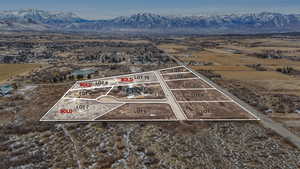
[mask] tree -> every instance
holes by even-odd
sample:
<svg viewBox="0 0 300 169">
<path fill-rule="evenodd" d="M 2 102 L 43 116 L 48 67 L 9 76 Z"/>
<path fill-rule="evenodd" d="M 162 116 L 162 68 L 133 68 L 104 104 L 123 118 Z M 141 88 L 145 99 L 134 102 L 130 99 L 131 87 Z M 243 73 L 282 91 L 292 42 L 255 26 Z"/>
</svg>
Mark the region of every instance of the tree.
<svg viewBox="0 0 300 169">
<path fill-rule="evenodd" d="M 77 74 L 77 79 L 79 79 L 79 80 L 84 78 L 84 76 L 80 74 L 78 76 Z"/>
<path fill-rule="evenodd" d="M 56 77 L 54 77 L 52 81 L 53 83 L 57 83 L 57 81 L 58 81 Z"/>
<path fill-rule="evenodd" d="M 69 80 L 74 80 L 74 75 L 70 75 L 72 76 L 69 76 Z"/>
<path fill-rule="evenodd" d="M 18 89 L 18 87 L 17 83 L 13 83 L 12 85 L 13 89 L 16 89 L 14 90 Z"/>
</svg>

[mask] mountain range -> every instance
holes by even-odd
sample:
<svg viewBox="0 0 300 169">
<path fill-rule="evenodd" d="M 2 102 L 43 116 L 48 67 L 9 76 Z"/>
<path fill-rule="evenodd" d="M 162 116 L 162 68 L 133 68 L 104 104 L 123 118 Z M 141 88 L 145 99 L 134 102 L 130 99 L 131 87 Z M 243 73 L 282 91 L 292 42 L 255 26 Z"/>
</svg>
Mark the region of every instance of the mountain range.
<svg viewBox="0 0 300 169">
<path fill-rule="evenodd" d="M 239 33 L 243 34 L 260 33 L 271 33 L 296 32 L 300 30 L 300 14 L 286 14 L 266 12 L 259 13 L 243 14 L 220 15 L 202 16 L 165 16 L 149 13 L 139 13 L 134 15 L 117 17 L 112 19 L 90 20 L 82 18 L 73 13 L 61 12 L 52 12 L 35 9 L 23 9 L 21 10 L 12 10 L 0 12 L 0 30 L 5 31 L 65 31 L 110 32 L 141 33 L 169 33 L 192 34 L 224 34 Z"/>
</svg>

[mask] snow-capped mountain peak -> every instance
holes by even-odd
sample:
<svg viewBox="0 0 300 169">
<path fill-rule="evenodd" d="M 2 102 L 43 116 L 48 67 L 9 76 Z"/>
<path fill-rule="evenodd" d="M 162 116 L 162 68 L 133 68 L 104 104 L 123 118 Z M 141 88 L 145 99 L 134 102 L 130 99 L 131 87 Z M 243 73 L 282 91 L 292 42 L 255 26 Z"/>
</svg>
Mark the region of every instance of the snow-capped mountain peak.
<svg viewBox="0 0 300 169">
<path fill-rule="evenodd" d="M 180 31 L 186 33 L 199 33 L 206 32 L 239 33 L 280 32 L 288 32 L 300 30 L 300 15 L 273 13 L 269 12 L 242 14 L 216 15 L 188 16 L 165 16 L 152 13 L 139 13 L 129 16 L 123 16 L 105 20 L 89 20 L 83 19 L 73 13 L 61 12 L 52 12 L 36 9 L 23 9 L 19 10 L 0 11 L 0 30 L 22 30 L 26 29 L 31 30 L 41 29 L 48 30 L 57 30 L 66 31 L 70 30 L 75 31 L 106 31 L 127 30 L 132 31 L 136 30 L 141 31 L 145 31 L 172 32 Z"/>
</svg>

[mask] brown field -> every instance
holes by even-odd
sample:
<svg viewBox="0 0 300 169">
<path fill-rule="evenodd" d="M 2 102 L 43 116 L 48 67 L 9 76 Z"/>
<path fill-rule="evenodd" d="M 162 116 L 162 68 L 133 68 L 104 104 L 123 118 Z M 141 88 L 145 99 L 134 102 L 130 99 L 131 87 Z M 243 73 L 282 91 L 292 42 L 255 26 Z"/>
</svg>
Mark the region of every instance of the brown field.
<svg viewBox="0 0 300 169">
<path fill-rule="evenodd" d="M 214 103 L 180 103 L 183 109 L 189 120 L 206 119 L 255 119 L 250 114 L 238 106 L 234 103 L 230 102 L 222 103 L 224 102 L 218 102 Z"/>
<path fill-rule="evenodd" d="M 174 95 L 175 96 L 177 101 L 215 101 L 226 100 L 230 100 L 226 96 L 216 90 L 175 90 L 177 91 L 172 91 Z"/>
<path fill-rule="evenodd" d="M 179 49 L 180 50 L 185 50 L 189 47 L 187 46 L 176 44 L 162 44 L 157 47 L 161 49 L 162 49 L 169 53 L 177 53 Z"/>
<path fill-rule="evenodd" d="M 176 118 L 171 108 L 168 104 L 134 104 L 128 103 L 115 110 L 112 111 L 102 116 L 95 120 L 144 120 L 150 119 L 157 120 L 176 120 Z"/>
<path fill-rule="evenodd" d="M 11 78 L 18 75 L 25 74 L 31 71 L 40 66 L 42 65 L 38 64 L 0 64 L 0 83 L 3 82 L 4 82 L 10 78 Z"/>
<path fill-rule="evenodd" d="M 165 80 L 180 79 L 190 78 L 194 78 L 198 77 L 196 76 L 192 73 L 178 73 L 180 74 L 163 75 L 163 77 Z"/>
<path fill-rule="evenodd" d="M 223 78 L 228 79 L 245 80 L 245 81 L 252 80 L 296 80 L 291 77 L 278 72 L 268 71 L 263 71 L 259 72 L 255 71 L 215 71 L 215 73 L 222 75 Z"/>
<path fill-rule="evenodd" d="M 296 53 L 294 54 L 300 53 L 296 51 L 300 49 L 299 48 L 298 46 L 297 48 L 289 45 L 285 46 L 272 46 L 268 47 L 266 44 L 266 46 L 258 47 L 246 47 L 231 45 L 225 45 L 224 44 L 223 49 L 219 49 L 225 52 L 226 50 L 229 53 L 226 49 L 233 49 L 238 50 L 246 54 L 251 54 L 261 52 L 265 50 L 280 50 L 284 52 L 285 53 Z"/>
<path fill-rule="evenodd" d="M 205 70 L 218 71 L 251 71 L 254 69 L 244 66 L 191 66 L 191 68 L 197 71 Z"/>
<path fill-rule="evenodd" d="M 189 70 L 183 67 L 179 67 L 177 68 L 162 70 L 161 73 L 164 74 L 172 73 L 183 72 L 189 72 Z"/>
<path fill-rule="evenodd" d="M 263 87 L 265 88 L 267 92 L 272 93 L 282 93 L 299 95 L 300 97 L 300 81 L 298 80 L 291 80 L 285 81 L 287 80 L 256 80 L 252 81 L 248 81 L 248 83 L 253 85 Z"/>
<path fill-rule="evenodd" d="M 266 69 L 273 71 L 275 71 L 279 68 L 291 67 L 296 70 L 300 71 L 300 66 L 291 66 L 287 65 L 285 66 L 265 66 Z"/>
<path fill-rule="evenodd" d="M 193 57 L 184 57 L 180 58 L 181 60 L 186 61 L 196 61 L 201 62 L 212 63 L 217 66 L 243 66 L 249 64 L 255 64 L 259 63 L 264 65 L 277 66 L 300 66 L 300 62 L 295 62 L 290 60 L 284 59 L 265 59 L 249 56 L 244 55 L 246 54 L 238 54 L 226 53 L 219 49 L 207 49 L 206 51 L 196 52 L 192 52 Z"/>
</svg>

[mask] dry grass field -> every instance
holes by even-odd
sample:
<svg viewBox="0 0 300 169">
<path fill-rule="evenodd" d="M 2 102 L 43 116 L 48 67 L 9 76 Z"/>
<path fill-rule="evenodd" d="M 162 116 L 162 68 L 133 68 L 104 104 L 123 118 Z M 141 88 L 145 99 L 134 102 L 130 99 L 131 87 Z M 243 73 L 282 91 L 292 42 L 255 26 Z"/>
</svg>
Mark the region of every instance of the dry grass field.
<svg viewBox="0 0 300 169">
<path fill-rule="evenodd" d="M 245 66 L 191 66 L 192 69 L 199 71 L 203 70 L 218 71 L 253 71 L 253 69 Z"/>
<path fill-rule="evenodd" d="M 185 50 L 189 47 L 187 46 L 176 44 L 162 44 L 157 47 L 159 48 L 166 51 L 166 52 L 171 53 L 177 53 L 179 49 L 180 50 Z"/>
<path fill-rule="evenodd" d="M 186 61 L 193 61 L 204 62 L 209 63 L 210 62 L 217 66 L 235 66 L 239 65 L 239 66 L 251 64 L 257 64 L 259 63 L 264 65 L 275 66 L 300 66 L 300 62 L 296 62 L 286 59 L 267 59 L 259 58 L 252 56 L 247 56 L 244 54 L 237 54 L 227 53 L 222 50 L 218 49 L 206 49 L 205 51 L 197 52 L 192 52 L 192 56 L 190 57 L 182 57 L 181 60 Z"/>
<path fill-rule="evenodd" d="M 255 71 L 215 71 L 215 73 L 222 75 L 223 78 L 228 79 L 232 79 L 245 81 L 254 80 L 282 80 L 286 81 L 291 80 L 297 80 L 289 76 L 278 72 L 268 71 L 263 71 L 259 72 Z"/>
<path fill-rule="evenodd" d="M 218 49 L 221 51 L 225 53 L 231 53 L 228 49 L 238 50 L 245 54 L 249 54 L 250 55 L 256 53 L 260 53 L 264 51 L 269 50 L 282 51 L 285 56 L 299 56 L 300 52 L 300 48 L 286 46 L 280 47 L 280 46 L 262 47 L 251 47 L 251 48 L 243 46 L 228 45 L 224 45 L 223 47 L 222 45 L 222 49 Z"/>
<path fill-rule="evenodd" d="M 191 63 L 190 67 L 198 71 L 209 71 L 214 74 L 221 75 L 221 78 L 229 83 L 232 81 L 236 81 L 248 84 L 251 89 L 261 88 L 265 89 L 265 95 L 276 94 L 300 96 L 300 76 L 293 74 L 285 74 L 277 71 L 278 68 L 282 68 L 291 67 L 295 70 L 300 71 L 300 61 L 293 60 L 287 57 L 300 57 L 300 40 L 295 37 L 265 37 L 233 38 L 206 37 L 202 38 L 185 39 L 180 42 L 169 43 L 160 45 L 160 48 L 174 55 L 182 61 L 188 64 Z M 267 58 L 260 58 L 255 54 L 263 54 L 267 51 L 280 51 L 283 58 L 279 59 Z M 218 45 L 204 46 L 200 47 L 202 42 L 207 42 Z M 260 71 L 254 67 L 250 67 L 250 66 L 258 65 L 266 71 Z M 198 49 L 199 47 L 199 51 L 195 50 L 189 50 L 189 48 Z"/>
<path fill-rule="evenodd" d="M 267 70 L 274 71 L 275 71 L 279 68 L 282 68 L 287 67 L 285 66 L 264 66 Z M 300 66 L 292 66 L 293 69 L 300 71 Z M 288 64 L 287 66 L 290 67 Z"/>
<path fill-rule="evenodd" d="M 25 74 L 42 65 L 36 64 L 0 64 L 0 83 L 3 82 L 4 82 L 10 78 L 15 76 L 18 75 Z"/>
</svg>

